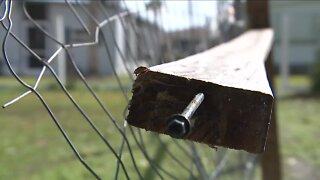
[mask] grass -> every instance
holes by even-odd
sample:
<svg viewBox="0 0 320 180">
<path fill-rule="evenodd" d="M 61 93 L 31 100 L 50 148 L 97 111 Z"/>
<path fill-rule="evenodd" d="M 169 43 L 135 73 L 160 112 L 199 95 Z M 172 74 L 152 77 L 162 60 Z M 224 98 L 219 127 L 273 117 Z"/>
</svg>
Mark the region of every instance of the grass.
<svg viewBox="0 0 320 180">
<path fill-rule="evenodd" d="M 0 110 L 0 135 L 1 139 L 0 144 L 0 179 L 93 179 L 92 177 L 79 162 L 63 138 L 45 109 L 35 95 L 30 94 L 11 106 Z M 44 85 L 39 86 L 39 90 L 42 95 L 73 142 L 83 157 L 103 179 L 113 179 L 117 160 L 112 152 L 101 140 L 67 98 L 65 94 L 56 87 L 52 87 L 53 79 L 45 79 Z M 76 81 L 76 87 L 71 88 L 70 92 L 74 98 L 101 131 L 115 151 L 118 152 L 121 142 L 121 136 L 104 111 L 100 108 L 89 92 Z M 115 118 L 118 124 L 123 124 L 123 112 L 127 103 L 119 88 L 116 88 L 116 83 L 115 79 L 106 78 L 102 79 L 90 79 L 90 82 L 93 86 L 99 97 Z M 180 177 L 188 177 L 190 172 L 183 170 L 175 170 L 169 166 L 178 165 L 162 150 L 166 148 L 173 152 L 179 152 L 178 147 L 169 142 L 171 138 L 165 137 L 160 138 L 164 141 L 164 145 L 160 144 L 152 134 L 143 131 L 141 136 L 145 136 L 145 145 L 147 150 L 156 161 L 166 168 L 168 172 L 174 173 Z M 128 138 L 139 168 L 142 175 L 148 179 L 155 177 L 155 173 L 152 169 L 134 141 L 133 136 L 128 133 Z M 22 87 L 17 88 L 11 85 L 14 81 L 13 79 L 5 78 L 0 80 L 0 84 L 10 84 L 0 90 L 0 104 L 4 104 L 25 91 Z M 130 156 L 127 149 L 122 158 L 132 179 L 138 179 L 138 176 L 132 164 Z M 190 164 L 190 160 L 183 154 L 176 154 L 176 157 L 183 159 L 183 163 Z M 128 81 L 125 77 L 120 79 L 129 87 Z M 121 171 L 119 180 L 125 178 L 123 171 Z M 29 83 L 34 80 L 26 78 Z M 168 179 L 169 175 L 164 175 L 164 178 Z M 206 148 L 210 153 L 212 148 Z M 212 164 L 212 163 L 206 160 L 206 164 Z"/>
<path fill-rule="evenodd" d="M 46 111 L 34 95 L 29 95 L 10 107 L 0 110 L 0 179 L 92 179 L 92 177 L 77 160 Z M 299 174 L 295 176 L 294 172 L 307 173 L 308 177 L 319 177 L 316 170 L 320 168 L 320 152 L 317 141 L 319 135 L 320 119 L 320 99 L 315 97 L 308 98 L 298 97 L 278 97 L 278 110 L 281 152 L 283 160 L 285 179 L 299 179 Z M 113 179 L 117 159 L 103 143 L 63 94 L 57 87 L 53 87 L 53 80 L 49 79 L 39 87 L 40 91 L 87 162 L 105 179 Z M 77 82 L 75 87 L 70 92 L 97 125 L 112 146 L 118 152 L 121 142 L 121 136 L 105 114 L 87 91 Z M 117 87 L 115 79 L 105 78 L 90 80 L 98 95 L 116 118 L 119 124 L 123 123 L 122 114 L 127 102 Z M 179 152 L 177 147 L 166 137 L 161 137 L 165 143 L 164 147 L 149 133 L 142 132 L 145 139 L 145 144 L 150 154 L 170 172 L 173 172 L 183 179 L 189 176 L 189 172 L 179 169 L 180 165 L 172 161 L 168 155 L 162 150 L 167 147 L 172 152 Z M 17 84 L 10 78 L 0 78 L 0 104 L 3 104 L 25 91 L 23 88 L 16 88 Z M 128 137 L 142 174 L 148 179 L 152 179 L 155 175 L 140 151 L 129 132 Z M 210 148 L 201 148 L 202 156 L 206 166 L 213 171 L 210 165 L 215 157 Z M 127 150 L 123 158 L 129 173 L 134 180 L 138 178 L 133 167 Z M 291 83 L 303 86 L 308 85 L 308 78 L 298 76 L 290 79 Z M 189 161 L 185 155 L 177 153 L 176 156 L 183 160 L 184 165 L 189 165 Z M 130 86 L 127 79 L 123 79 L 126 83 L 126 88 Z M 33 82 L 33 78 L 27 78 L 27 82 Z M 121 172 L 120 179 L 124 179 L 124 173 Z M 170 179 L 168 175 L 164 179 Z"/>
<path fill-rule="evenodd" d="M 30 95 L 14 105 L 2 111 L 0 120 L 1 126 L 0 136 L 3 137 L 0 150 L 2 155 L 0 164 L 1 166 L 0 175 L 1 179 L 25 179 L 27 174 L 30 179 L 59 179 L 68 178 L 68 173 L 72 172 L 72 177 L 90 177 L 83 169 L 80 164 L 76 162 L 72 153 L 46 111 L 34 95 Z M 50 91 L 43 93 L 43 95 L 61 123 L 77 146 L 81 149 L 81 153 L 91 157 L 91 154 L 98 154 L 105 149 L 101 142 L 81 116 L 75 110 L 69 102 L 64 100 L 66 97 L 60 92 Z M 82 92 L 70 91 L 78 102 L 85 109 L 99 127 L 103 127 L 103 134 L 113 141 L 113 146 L 119 146 L 120 136 L 115 136 L 113 126 L 109 123 L 103 112 L 97 108 L 97 106 L 88 94 Z M 124 102 L 123 98 L 119 92 L 111 92 L 104 94 L 98 93 L 105 102 L 112 102 L 110 109 L 118 120 L 120 120 Z M 102 158 L 97 158 L 92 162 L 94 166 L 109 168 L 107 162 L 105 166 L 100 165 L 112 159 L 110 154 L 101 154 Z M 16 96 L 16 93 L 11 91 L 1 91 L 1 103 L 7 101 L 11 98 Z M 11 172 L 20 172 L 16 174 Z"/>
<path fill-rule="evenodd" d="M 29 95 L 17 103 L 5 109 L 1 109 L 0 116 L 0 137 L 2 137 L 0 149 L 0 179 L 88 179 L 92 178 L 75 158 L 71 150 L 63 138 L 48 114 L 38 99 L 33 95 Z M 107 171 L 114 171 L 116 164 L 116 160 L 110 150 L 109 151 L 85 120 L 66 97 L 63 92 L 52 86 L 54 82 L 53 79 L 46 79 L 39 88 L 44 98 L 68 134 L 71 139 L 88 162 L 100 174 L 107 179 L 113 179 L 108 175 L 114 175 Z M 70 92 L 80 105 L 92 119 L 97 126 L 113 147 L 117 147 L 116 152 L 121 142 L 121 136 L 116 134 L 114 126 L 102 110 L 87 91 L 76 82 L 76 87 Z M 114 88 L 116 82 L 112 79 L 102 79 L 99 84 L 97 80 L 92 81 L 93 86 L 101 99 L 113 114 L 119 123 L 123 123 L 122 115 L 126 102 L 119 90 Z M 15 81 L 9 78 L 2 78 L 0 84 L 9 84 L 8 88 L 3 88 L 0 92 L 1 105 L 23 92 L 23 88 L 15 88 L 10 85 Z M 107 91 L 100 91 L 103 82 L 107 82 L 105 86 Z M 35 80 L 26 77 L 26 82 L 30 83 Z M 125 153 L 124 159 L 129 159 Z"/>
<path fill-rule="evenodd" d="M 303 75 L 291 75 L 289 79 L 288 80 L 288 84 L 292 86 L 305 87 L 309 88 L 311 85 L 311 78 L 310 80 L 309 76 Z M 276 86 L 279 87 L 280 87 L 281 83 L 281 77 L 279 76 L 278 75 L 275 79 Z"/>
<path fill-rule="evenodd" d="M 288 83 L 290 85 L 286 91 L 282 90 L 282 93 L 278 96 L 277 107 L 278 124 L 280 139 L 280 148 L 282 156 L 283 169 L 284 179 L 320 179 L 320 173 L 316 170 L 320 168 L 320 150 L 318 146 L 317 140 L 320 134 L 319 132 L 320 122 L 320 97 L 311 95 L 306 93 L 305 89 L 310 89 L 311 81 L 308 76 L 300 75 L 290 76 Z M 280 77 L 277 77 L 275 82 L 279 92 L 281 85 Z"/>
<path fill-rule="evenodd" d="M 314 97 L 306 99 L 296 97 L 298 98 L 289 98 L 279 99 L 278 104 L 278 110 L 280 137 L 281 150 L 283 157 L 283 164 L 285 168 L 285 173 L 286 179 L 295 179 L 292 176 L 292 171 L 301 171 L 302 175 L 305 168 L 308 173 L 304 175 L 312 174 L 318 178 L 320 177 L 320 173 L 316 170 L 320 168 L 320 152 L 319 143 L 318 139 L 320 135 L 319 129 L 320 125 L 320 110 L 320 99 Z M 296 179 L 304 177 L 298 174 Z M 304 166 L 296 170 L 295 168 L 300 166 Z"/>
</svg>

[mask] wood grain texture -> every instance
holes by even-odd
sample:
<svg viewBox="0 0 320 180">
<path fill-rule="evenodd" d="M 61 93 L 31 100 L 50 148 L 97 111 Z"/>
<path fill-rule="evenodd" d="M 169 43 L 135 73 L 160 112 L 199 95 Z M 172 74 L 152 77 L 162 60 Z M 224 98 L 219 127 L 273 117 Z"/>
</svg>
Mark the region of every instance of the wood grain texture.
<svg viewBox="0 0 320 180">
<path fill-rule="evenodd" d="M 252 31 L 247 32 L 238 38 L 232 41 L 206 51 L 181 60 L 148 68 L 142 66 L 136 70 L 137 78 L 133 86 L 133 96 L 130 105 L 127 120 L 129 124 L 137 127 L 156 132 L 166 134 L 167 129 L 166 124 L 168 118 L 174 114 L 181 113 L 188 104 L 197 93 L 201 92 L 205 94 L 205 99 L 194 115 L 195 123 L 191 133 L 187 135 L 186 139 L 207 144 L 211 146 L 222 146 L 235 149 L 240 149 L 255 153 L 259 153 L 264 151 L 269 124 L 273 100 L 273 96 L 268 83 L 264 66 L 264 61 L 270 49 L 273 35 L 272 29 L 264 29 L 266 30 Z"/>
</svg>

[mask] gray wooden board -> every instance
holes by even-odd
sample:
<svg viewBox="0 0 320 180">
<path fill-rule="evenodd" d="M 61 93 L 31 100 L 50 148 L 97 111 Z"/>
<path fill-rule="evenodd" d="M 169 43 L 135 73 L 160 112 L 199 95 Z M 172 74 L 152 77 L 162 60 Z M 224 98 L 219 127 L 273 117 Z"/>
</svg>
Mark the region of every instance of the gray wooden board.
<svg viewBox="0 0 320 180">
<path fill-rule="evenodd" d="M 174 114 L 181 113 L 196 94 L 200 92 L 204 93 L 205 99 L 193 117 L 195 122 L 192 132 L 185 138 L 190 140 L 207 144 L 211 146 L 222 146 L 235 149 L 240 149 L 255 153 L 259 153 L 264 151 L 273 101 L 273 96 L 266 75 L 264 64 L 272 43 L 273 33 L 271 29 L 249 31 L 237 38 L 229 42 L 192 56 L 173 62 L 159 65 L 148 68 L 144 67 L 140 67 L 135 71 L 137 77 L 133 85 L 133 94 L 129 109 L 129 113 L 127 120 L 129 124 L 150 131 L 166 134 L 167 129 L 166 124 L 168 118 Z"/>
</svg>

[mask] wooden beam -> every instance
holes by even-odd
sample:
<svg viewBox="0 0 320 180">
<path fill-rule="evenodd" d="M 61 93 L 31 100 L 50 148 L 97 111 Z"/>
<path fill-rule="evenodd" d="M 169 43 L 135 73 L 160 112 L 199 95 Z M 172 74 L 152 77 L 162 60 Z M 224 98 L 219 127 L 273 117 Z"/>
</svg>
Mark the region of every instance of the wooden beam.
<svg viewBox="0 0 320 180">
<path fill-rule="evenodd" d="M 280 159 L 281 159 L 279 151 L 277 127 L 276 112 L 276 100 L 274 103 L 269 133 L 267 141 L 266 151 L 262 155 L 262 174 L 264 180 L 282 180 L 281 173 L 281 164 Z M 247 9 L 249 28 L 253 29 L 270 28 L 269 9 L 269 4 L 268 0 L 259 1 L 249 0 L 247 2 Z M 271 57 L 272 52 L 270 52 L 266 64 L 267 75 L 270 82 L 271 88 L 273 87 L 273 72 L 272 55 Z"/>
<path fill-rule="evenodd" d="M 269 127 L 273 98 L 272 92 L 269 86 L 264 66 L 264 62 L 269 52 L 271 46 L 273 34 L 272 30 L 266 29 L 267 30 L 251 31 L 247 32 L 233 41 L 221 45 L 206 51 L 181 60 L 148 68 L 142 66 L 136 70 L 137 78 L 134 83 L 133 88 L 133 96 L 130 105 L 127 120 L 129 124 L 141 128 L 159 133 L 168 134 L 167 121 L 171 116 L 182 112 L 197 93 L 202 92 L 205 96 L 204 102 L 199 107 L 194 116 L 195 121 L 191 132 L 184 138 L 190 140 L 207 144 L 211 146 L 222 146 L 235 149 L 241 149 L 255 153 L 259 153 L 264 151 L 268 128 Z"/>
</svg>

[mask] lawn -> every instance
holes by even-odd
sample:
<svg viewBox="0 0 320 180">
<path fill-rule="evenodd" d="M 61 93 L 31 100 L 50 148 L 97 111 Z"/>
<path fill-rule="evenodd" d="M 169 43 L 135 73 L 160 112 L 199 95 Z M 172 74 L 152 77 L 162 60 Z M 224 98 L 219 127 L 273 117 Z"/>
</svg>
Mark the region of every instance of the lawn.
<svg viewBox="0 0 320 180">
<path fill-rule="evenodd" d="M 320 167 L 320 152 L 318 139 L 320 135 L 319 131 L 320 123 L 320 97 L 311 95 L 307 93 L 306 89 L 310 89 L 311 82 L 308 76 L 298 75 L 289 77 L 288 86 L 285 90 L 281 89 L 281 81 L 280 77 L 276 77 L 276 86 L 279 92 L 277 102 L 278 103 L 277 110 L 278 123 L 280 139 L 280 147 L 282 158 L 284 179 L 292 180 L 293 179 L 320 179 L 320 174 L 318 170 Z"/>
<path fill-rule="evenodd" d="M 40 102 L 34 95 L 29 95 L 17 103 L 1 111 L 0 116 L 0 125 L 1 123 L 0 138 L 2 136 L 0 152 L 1 156 L 0 169 L 0 179 L 63 179 L 72 177 L 78 179 L 81 177 L 85 179 L 91 177 L 75 159 L 70 149 L 48 114 L 45 110 Z M 61 91 L 55 90 L 49 91 L 45 90 L 42 94 L 63 126 L 69 134 L 70 137 L 83 155 L 87 156 L 86 160 L 100 172 L 106 172 L 113 167 L 115 163 L 106 163 L 109 161 L 115 161 L 102 143 L 102 142 L 72 105 Z M 105 136 L 109 139 L 113 146 L 118 147 L 121 141 L 120 136 L 116 136 L 114 128 L 107 117 L 88 93 L 82 90 L 75 90 L 71 92 L 73 96 L 79 103 L 101 130 Z M 110 105 L 110 110 L 118 121 L 121 123 L 121 115 L 125 104 L 125 100 L 119 91 L 110 91 L 106 93 L 97 93 L 105 103 Z M 1 91 L 1 104 L 18 95 L 17 91 L 8 90 Z M 90 158 L 96 156 L 100 158 Z M 109 153 L 100 153 L 105 151 Z"/>
<path fill-rule="evenodd" d="M 284 170 L 284 174 L 287 179 L 320 179 L 320 174 L 318 170 L 320 168 L 320 154 L 319 141 L 320 133 L 319 129 L 320 125 L 320 98 L 309 97 L 309 98 L 293 97 L 291 98 L 280 98 L 278 102 L 278 113 L 281 151 L 283 159 Z"/>
<path fill-rule="evenodd" d="M 0 109 L 0 179 L 93 179 L 77 160 L 50 117 L 36 96 L 31 94 L 15 104 L 5 109 Z M 320 121 L 320 99 L 316 97 L 283 96 L 278 98 L 278 110 L 280 139 L 285 179 L 307 179 L 303 177 L 316 178 L 320 177 L 317 171 L 320 167 L 320 151 L 318 144 Z M 105 179 L 113 179 L 116 166 L 116 158 L 78 112 L 59 88 L 55 87 L 51 78 L 39 87 L 43 96 L 87 162 Z M 118 153 L 121 142 L 121 136 L 110 120 L 92 97 L 79 82 L 69 91 L 93 121 Z M 123 111 L 127 103 L 117 86 L 114 79 L 108 78 L 104 79 L 96 79 L 91 81 L 98 95 L 120 125 L 123 123 Z M 167 148 L 172 152 L 180 152 L 175 144 L 171 143 L 170 138 L 160 137 L 166 144 L 162 145 L 149 133 L 142 132 L 145 139 L 145 145 L 151 155 L 168 171 L 176 174 L 182 178 L 190 176 L 188 171 L 170 167 L 180 167 L 180 165 L 170 159 L 163 149 Z M 25 90 L 9 78 L 0 78 L 0 102 L 1 106 Z M 127 135 L 142 174 L 150 180 L 155 175 L 135 143 L 131 135 Z M 202 148 L 201 150 L 205 165 L 212 169 L 210 165 L 215 157 L 216 152 L 209 148 Z M 123 159 L 133 180 L 138 178 L 126 149 Z M 295 77 L 289 81 L 308 85 L 308 78 Z M 186 159 L 185 155 L 177 153 L 176 157 L 183 159 L 184 164 L 189 164 L 190 159 Z M 130 86 L 126 79 L 122 79 L 128 91 Z M 125 173 L 121 172 L 120 180 L 124 178 Z M 32 78 L 26 78 L 27 82 L 32 82 Z M 164 177 L 169 180 L 169 175 Z"/>
<path fill-rule="evenodd" d="M 11 106 L 0 110 L 0 135 L 1 139 L 0 146 L 0 179 L 94 179 L 84 168 L 78 161 L 45 109 L 35 95 L 30 94 Z M 49 106 L 54 113 L 85 160 L 104 179 L 113 179 L 116 166 L 117 160 L 112 152 L 103 142 L 68 99 L 64 93 L 55 85 L 53 79 L 45 79 L 43 84 L 39 85 L 39 90 Z M 75 82 L 69 92 L 80 106 L 96 125 L 117 153 L 118 152 L 122 141 L 122 137 L 113 124 L 108 116 L 99 106 L 92 96 L 80 82 Z M 176 158 L 183 159 L 183 163 L 190 164 L 191 160 L 186 154 L 180 153 L 178 146 L 172 143 L 169 143 L 171 138 L 165 137 L 161 137 L 163 144 L 159 142 L 157 138 L 150 133 L 142 131 L 141 133 L 144 138 L 144 144 L 150 156 L 170 173 L 174 174 L 179 177 L 188 177 L 190 173 L 185 170 L 169 168 L 172 165 L 181 166 L 168 155 L 164 149 L 168 149 L 175 154 Z M 127 103 L 123 95 L 117 86 L 116 80 L 112 78 L 104 78 L 102 79 L 91 79 L 90 82 L 99 97 L 114 117 L 119 125 L 123 125 L 123 113 Z M 155 173 L 148 164 L 147 160 L 141 152 L 129 130 L 127 130 L 129 140 L 137 165 L 140 170 L 142 175 L 148 179 L 155 177 Z M 2 86 L 0 93 L 0 104 L 2 105 L 25 91 L 13 79 L 7 78 L 2 78 L 0 82 Z M 128 172 L 132 179 L 139 179 L 133 165 L 127 147 L 122 158 Z M 130 91 L 130 86 L 128 78 L 121 78 L 127 91 Z M 213 154 L 211 148 L 207 148 L 200 152 Z M 205 159 L 204 164 L 212 164 L 207 168 L 213 168 L 212 163 Z M 121 171 L 119 180 L 125 178 L 123 171 Z M 26 78 L 26 82 L 33 82 L 33 78 Z M 165 179 L 171 177 L 162 172 Z M 179 142 L 184 146 L 188 144 Z M 137 130 L 135 132 L 137 136 Z"/>
</svg>

